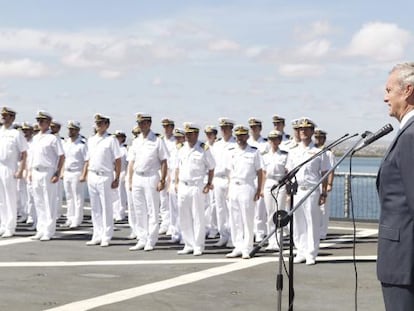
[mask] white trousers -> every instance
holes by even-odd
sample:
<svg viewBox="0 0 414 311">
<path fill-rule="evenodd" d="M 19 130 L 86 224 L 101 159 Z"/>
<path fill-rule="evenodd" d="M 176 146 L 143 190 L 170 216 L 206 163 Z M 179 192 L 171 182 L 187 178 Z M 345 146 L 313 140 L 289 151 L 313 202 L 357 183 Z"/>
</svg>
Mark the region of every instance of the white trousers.
<svg viewBox="0 0 414 311">
<path fill-rule="evenodd" d="M 168 231 L 170 224 L 170 219 L 169 198 L 169 193 L 167 190 L 167 185 L 160 193 L 160 213 L 161 223 L 160 227 L 163 229 L 167 229 Z"/>
<path fill-rule="evenodd" d="M 131 234 L 134 235 L 138 236 L 137 217 L 137 216 L 134 209 L 132 192 L 130 189 L 129 183 L 128 179 L 130 178 L 126 177 L 125 184 L 126 193 L 127 197 L 128 217 L 128 223 L 130 227 L 131 231 Z"/>
<path fill-rule="evenodd" d="M 33 190 L 33 186 L 32 181 L 27 181 L 27 200 L 28 216 L 32 217 L 33 223 L 35 226 L 37 223 L 37 217 L 35 205 Z"/>
<path fill-rule="evenodd" d="M 319 199 L 320 193 L 318 189 L 317 189 L 297 208 L 293 215 L 293 238 L 295 246 L 297 249 L 297 255 L 302 256 L 308 259 L 315 259 L 319 251 L 320 235 L 320 214 Z M 297 193 L 294 197 L 294 206 L 309 192 L 298 189 Z"/>
<path fill-rule="evenodd" d="M 134 173 L 132 181 L 132 191 L 134 210 L 136 217 L 138 234 L 137 235 L 138 240 L 143 243 L 154 246 L 158 240 L 159 224 L 160 195 L 156 188 L 160 178 L 158 173 L 148 176 L 141 176 L 135 173 Z"/>
<path fill-rule="evenodd" d="M 276 226 L 273 220 L 273 215 L 277 210 L 281 210 L 286 211 L 286 196 L 287 198 L 286 189 L 282 187 L 277 194 L 276 198 L 276 202 L 271 193 L 271 189 L 275 182 L 274 180 L 266 180 L 264 188 L 264 200 L 266 208 L 267 216 L 267 230 L 268 234 L 274 231 Z M 275 247 L 279 245 L 281 249 L 280 240 L 278 244 L 279 236 L 279 229 L 272 237 L 270 237 L 268 241 L 270 246 Z M 288 231 L 288 226 L 285 226 L 286 230 L 284 231 Z"/>
<path fill-rule="evenodd" d="M 192 185 L 186 185 L 180 182 L 178 188 L 178 194 L 177 201 L 178 205 L 180 226 L 185 247 L 192 249 L 195 251 L 204 251 L 205 241 L 205 219 L 204 214 L 205 198 L 206 194 L 203 193 L 203 183 L 199 183 Z"/>
<path fill-rule="evenodd" d="M 0 227 L 1 231 L 10 231 L 13 235 L 16 229 L 17 221 L 17 181 L 14 177 L 14 171 L 8 167 L 0 163 Z"/>
<path fill-rule="evenodd" d="M 325 198 L 325 202 L 324 204 L 320 206 L 321 218 L 320 237 L 321 238 L 325 239 L 327 235 L 329 222 L 330 213 L 329 204 L 329 196 Z"/>
<path fill-rule="evenodd" d="M 71 226 L 77 227 L 82 223 L 83 219 L 84 202 L 85 194 L 85 183 L 80 181 L 81 172 L 73 172 L 65 171 L 64 176 L 63 182 L 66 199 L 67 207 L 67 219 L 70 223 Z"/>
<path fill-rule="evenodd" d="M 103 176 L 99 176 L 90 171 L 88 175 L 88 189 L 90 198 L 92 218 L 93 228 L 93 233 L 92 240 L 107 242 L 109 242 L 113 235 L 114 226 L 113 217 L 113 194 L 114 190 L 111 186 L 113 179 L 113 175 Z"/>
<path fill-rule="evenodd" d="M 266 209 L 265 203 L 263 197 L 260 197 L 255 203 L 254 230 L 256 237 L 260 237 L 263 238 L 267 233 L 267 221 L 268 215 Z"/>
<path fill-rule="evenodd" d="M 55 234 L 56 228 L 57 204 L 57 192 L 58 188 L 57 183 L 52 183 L 51 180 L 55 172 L 54 167 L 40 171 L 32 170 L 32 184 L 33 194 L 37 217 L 36 231 L 44 237 L 51 238 Z"/>
<path fill-rule="evenodd" d="M 229 189 L 230 209 L 229 207 L 230 215 L 230 225 L 232 241 L 236 251 L 240 251 L 248 254 L 253 249 L 254 229 L 254 223 L 255 207 L 254 196 L 256 189 L 253 184 L 240 184 L 230 183 Z"/>
<path fill-rule="evenodd" d="M 21 179 L 17 179 L 17 215 L 26 218 L 28 214 L 28 209 L 27 182 L 25 178 L 19 178 Z"/>
<path fill-rule="evenodd" d="M 177 198 L 177 194 L 175 191 L 175 185 L 171 184 L 169 188 L 169 197 L 170 219 L 170 223 L 171 239 L 176 240 L 182 239 L 181 238 L 181 231 L 179 225 L 179 215 Z"/>
<path fill-rule="evenodd" d="M 56 184 L 57 186 L 56 206 L 56 218 L 59 219 L 62 215 L 63 194 L 64 190 L 63 184 L 63 180 L 61 179 L 60 178 Z"/>
<path fill-rule="evenodd" d="M 215 204 L 217 223 L 217 228 L 221 238 L 226 239 L 230 239 L 230 223 L 228 195 L 229 187 L 229 183 L 228 178 L 214 177 L 214 194 Z"/>
<path fill-rule="evenodd" d="M 118 193 L 114 202 L 113 208 L 114 214 L 114 218 L 123 220 L 126 216 L 127 202 L 127 194 L 125 186 L 126 181 L 125 180 L 125 171 L 122 171 L 119 178 L 119 185 L 117 189 L 116 189 Z"/>
<path fill-rule="evenodd" d="M 208 195 L 206 196 L 205 213 L 205 221 L 207 234 L 216 234 L 218 231 L 217 226 L 217 222 L 216 207 L 214 191 L 209 191 Z"/>
</svg>

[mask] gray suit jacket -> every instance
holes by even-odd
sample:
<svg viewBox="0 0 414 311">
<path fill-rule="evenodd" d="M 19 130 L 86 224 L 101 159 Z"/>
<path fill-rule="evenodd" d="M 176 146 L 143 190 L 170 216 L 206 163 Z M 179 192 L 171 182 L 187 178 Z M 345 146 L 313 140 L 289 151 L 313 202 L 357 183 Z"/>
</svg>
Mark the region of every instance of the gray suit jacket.
<svg viewBox="0 0 414 311">
<path fill-rule="evenodd" d="M 381 208 L 379 226 L 378 249 L 377 274 L 379 281 L 385 283 L 403 285 L 414 284 L 414 117 L 412 117 L 399 132 L 385 155 L 377 176 L 377 187 Z"/>
</svg>

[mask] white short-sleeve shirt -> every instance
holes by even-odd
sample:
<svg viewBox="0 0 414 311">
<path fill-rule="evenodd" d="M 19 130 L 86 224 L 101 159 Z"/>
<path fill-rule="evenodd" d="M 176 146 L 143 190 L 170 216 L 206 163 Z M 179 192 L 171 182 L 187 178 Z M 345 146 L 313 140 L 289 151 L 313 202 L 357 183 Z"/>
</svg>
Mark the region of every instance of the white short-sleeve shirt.
<svg viewBox="0 0 414 311">
<path fill-rule="evenodd" d="M 121 157 L 121 153 L 118 140 L 113 136 L 108 133 L 101 136 L 97 134 L 88 139 L 88 149 L 89 169 L 91 170 L 103 172 L 108 174 L 114 172 L 114 166 L 115 160 Z"/>
<path fill-rule="evenodd" d="M 26 140 L 21 132 L 15 129 L 9 128 L 5 128 L 5 126 L 0 126 L 0 164 L 7 166 L 12 170 L 16 170 L 22 152 L 27 151 L 28 145 Z"/>
<path fill-rule="evenodd" d="M 65 161 L 64 166 L 65 170 L 74 171 L 82 171 L 82 170 L 87 159 L 87 145 L 82 137 L 78 136 L 78 138 L 74 141 L 68 139 L 64 142 L 63 146 L 65 154 Z"/>
<path fill-rule="evenodd" d="M 154 133 L 150 131 L 145 139 L 142 134 L 142 133 L 134 140 L 130 149 L 131 151 L 130 157 L 134 162 L 134 170 L 138 172 L 156 172 L 160 169 L 162 160 L 168 160 L 169 154 L 167 148 L 165 144 L 164 140 L 159 137 Z"/>
<path fill-rule="evenodd" d="M 231 150 L 230 156 L 227 162 L 227 168 L 230 173 L 230 180 L 240 180 L 244 181 L 248 183 L 253 183 L 257 175 L 257 171 L 264 168 L 262 157 L 258 149 L 249 145 L 242 149 L 238 146 Z"/>
<path fill-rule="evenodd" d="M 177 156 L 177 160 L 179 171 L 179 180 L 188 182 L 195 181 L 202 181 L 206 175 L 207 172 L 215 168 L 216 163 L 210 150 L 205 144 L 198 141 L 192 148 L 188 144 L 186 141 L 183 146 L 178 151 Z"/>
<path fill-rule="evenodd" d="M 300 168 L 296 175 L 296 178 L 299 186 L 303 185 L 310 186 L 314 185 L 318 183 L 322 176 L 322 172 L 328 171 L 331 167 L 330 161 L 328 156 L 324 153 L 317 157 Z M 312 142 L 310 145 L 306 146 L 301 142 L 297 147 L 293 149 L 289 152 L 287 168 L 289 172 L 290 171 L 320 151 Z"/>
<path fill-rule="evenodd" d="M 64 151 L 60 137 L 55 136 L 49 132 L 43 133 L 39 133 L 33 136 L 31 147 L 31 168 L 41 167 L 44 168 L 51 168 L 56 169 L 58 162 L 60 156 L 64 155 Z"/>
</svg>

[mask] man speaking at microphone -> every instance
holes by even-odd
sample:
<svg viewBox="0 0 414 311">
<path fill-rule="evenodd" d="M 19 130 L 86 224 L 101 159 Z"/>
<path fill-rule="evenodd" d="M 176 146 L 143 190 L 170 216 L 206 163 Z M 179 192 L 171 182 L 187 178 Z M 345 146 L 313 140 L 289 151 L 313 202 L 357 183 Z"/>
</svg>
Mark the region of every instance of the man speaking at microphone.
<svg viewBox="0 0 414 311">
<path fill-rule="evenodd" d="M 397 64 L 390 72 L 386 85 L 384 100 L 389 106 L 389 115 L 396 118 L 400 123 L 399 132 L 387 151 L 380 167 L 377 178 L 377 187 L 381 208 L 379 224 L 378 245 L 377 276 L 381 283 L 385 306 L 387 311 L 414 310 L 414 63 Z"/>
</svg>

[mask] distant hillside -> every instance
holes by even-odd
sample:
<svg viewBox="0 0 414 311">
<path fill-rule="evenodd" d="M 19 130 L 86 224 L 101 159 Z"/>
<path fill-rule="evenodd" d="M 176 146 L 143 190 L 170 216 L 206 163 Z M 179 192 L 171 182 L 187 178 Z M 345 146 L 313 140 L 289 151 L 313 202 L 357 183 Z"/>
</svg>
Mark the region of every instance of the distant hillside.
<svg viewBox="0 0 414 311">
<path fill-rule="evenodd" d="M 374 143 L 368 146 L 357 152 L 354 156 L 365 157 L 383 157 L 390 143 L 389 141 L 386 141 L 382 142 Z M 352 142 L 346 142 L 334 148 L 333 147 L 333 151 L 336 156 L 340 156 L 342 155 L 350 149 L 355 143 L 355 142 L 350 141 Z"/>
</svg>

